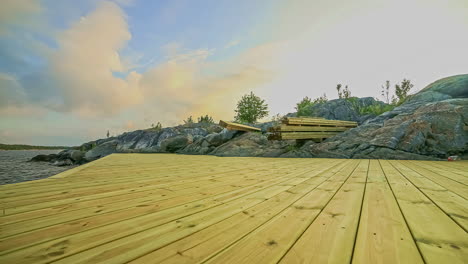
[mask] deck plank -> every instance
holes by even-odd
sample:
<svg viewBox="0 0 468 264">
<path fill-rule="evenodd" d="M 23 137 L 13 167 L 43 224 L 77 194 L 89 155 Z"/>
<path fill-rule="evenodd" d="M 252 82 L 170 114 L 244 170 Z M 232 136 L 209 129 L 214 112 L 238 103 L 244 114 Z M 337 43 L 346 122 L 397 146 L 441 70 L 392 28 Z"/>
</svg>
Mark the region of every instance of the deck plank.
<svg viewBox="0 0 468 264">
<path fill-rule="evenodd" d="M 397 170 L 392 166 L 391 162 L 383 160 L 381 163 L 382 167 L 409 227 L 419 249 L 426 263 L 465 263 L 468 258 L 468 238 L 466 232 L 446 214 L 422 193 Z"/>
<path fill-rule="evenodd" d="M 462 227 L 466 232 L 468 229 L 468 201 L 462 197 L 450 191 L 430 180 L 422 175 L 417 173 L 413 170 L 411 170 L 411 165 L 406 162 L 395 161 L 391 164 L 415 186 L 431 200 L 435 204 L 442 209 L 445 213 Z"/>
<path fill-rule="evenodd" d="M 394 264 L 401 263 L 424 263 L 403 217 L 396 201 L 381 168 L 380 164 L 376 159 L 370 162 L 368 178 L 362 210 L 352 263 L 367 263 L 371 264 L 384 263 Z"/>
<path fill-rule="evenodd" d="M 336 193 L 333 197 L 317 217 L 289 250 L 279 263 L 350 263 L 353 252 L 353 248 L 357 230 L 366 182 L 369 160 L 362 160 L 352 174 Z"/>
<path fill-rule="evenodd" d="M 450 191 L 457 194 L 465 199 L 468 199 L 468 186 L 465 185 L 459 182 L 444 176 L 443 173 L 437 173 L 426 168 L 417 163 L 412 163 L 411 169 L 415 171 Z"/>
</svg>

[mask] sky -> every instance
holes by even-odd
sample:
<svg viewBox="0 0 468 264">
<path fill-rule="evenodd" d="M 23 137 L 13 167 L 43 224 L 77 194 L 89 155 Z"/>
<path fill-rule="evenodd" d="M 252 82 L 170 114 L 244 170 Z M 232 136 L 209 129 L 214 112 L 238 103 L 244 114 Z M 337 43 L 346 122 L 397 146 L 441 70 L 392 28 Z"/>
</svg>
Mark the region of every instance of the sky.
<svg viewBox="0 0 468 264">
<path fill-rule="evenodd" d="M 468 73 L 468 3 L 464 0 L 239 0 L 79 0 L 2 0 L 0 12 L 0 143 L 70 146 L 105 137 L 108 129 L 112 135 L 149 127 L 160 121 L 164 127 L 180 124 L 189 116 L 211 115 L 215 120 L 233 120 L 237 100 L 251 91 L 265 100 L 268 104 L 271 116 L 293 112 L 296 103 L 306 96 L 313 98 L 326 94 L 329 99 L 337 98 L 336 84 L 348 85 L 353 96 L 380 98 L 381 86 L 389 79 L 392 85 L 406 78 L 414 84 L 413 93 L 442 77 Z"/>
</svg>

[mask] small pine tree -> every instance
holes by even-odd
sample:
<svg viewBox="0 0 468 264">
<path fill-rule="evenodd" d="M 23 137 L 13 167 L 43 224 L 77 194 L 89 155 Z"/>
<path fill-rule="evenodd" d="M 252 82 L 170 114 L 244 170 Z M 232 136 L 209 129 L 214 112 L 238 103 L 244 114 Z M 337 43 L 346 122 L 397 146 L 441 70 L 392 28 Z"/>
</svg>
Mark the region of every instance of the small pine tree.
<svg viewBox="0 0 468 264">
<path fill-rule="evenodd" d="M 111 137 L 110 136 L 110 133 L 108 129 L 107 134 L 107 138 Z"/>
<path fill-rule="evenodd" d="M 242 96 L 241 100 L 237 104 L 237 109 L 235 110 L 236 114 L 234 119 L 239 122 L 249 123 L 253 123 L 262 118 L 268 115 L 268 106 L 263 99 L 257 96 L 252 92 L 250 94 Z"/>
</svg>

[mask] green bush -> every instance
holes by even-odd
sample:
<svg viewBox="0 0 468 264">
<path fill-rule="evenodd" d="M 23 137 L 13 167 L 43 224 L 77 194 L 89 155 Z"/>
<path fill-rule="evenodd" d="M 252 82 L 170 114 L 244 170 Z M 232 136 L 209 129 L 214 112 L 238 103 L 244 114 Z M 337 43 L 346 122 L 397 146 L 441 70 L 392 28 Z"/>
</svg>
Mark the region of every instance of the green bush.
<svg viewBox="0 0 468 264">
<path fill-rule="evenodd" d="M 306 96 L 298 103 L 297 104 L 295 108 L 297 112 L 297 116 L 312 116 L 312 109 L 311 109 L 314 104 L 323 103 L 328 101 L 326 94 L 323 94 L 323 95 L 317 98 L 313 99 L 313 100 Z"/>
<path fill-rule="evenodd" d="M 158 131 L 162 129 L 162 124 L 159 122 L 157 122 L 156 126 L 154 123 L 150 126 L 152 127 L 146 130 Z"/>
<path fill-rule="evenodd" d="M 375 104 L 371 105 L 363 107 L 359 107 L 358 110 L 361 115 L 370 114 L 376 115 L 377 116 L 389 111 L 393 110 L 396 107 L 393 105 L 388 105 Z"/>
<path fill-rule="evenodd" d="M 201 116 L 197 119 L 198 123 L 209 123 L 213 124 L 214 122 L 213 118 L 211 116 L 207 115 L 203 116 Z"/>
</svg>

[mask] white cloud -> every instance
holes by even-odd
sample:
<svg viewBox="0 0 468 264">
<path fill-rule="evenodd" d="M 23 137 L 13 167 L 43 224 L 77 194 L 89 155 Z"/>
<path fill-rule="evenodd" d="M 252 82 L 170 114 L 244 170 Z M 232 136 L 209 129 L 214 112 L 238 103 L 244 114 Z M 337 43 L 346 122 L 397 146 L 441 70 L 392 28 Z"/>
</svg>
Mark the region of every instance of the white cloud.
<svg viewBox="0 0 468 264">
<path fill-rule="evenodd" d="M 114 114 L 127 107 L 139 103 L 142 99 L 137 85 L 140 75 L 132 71 L 125 80 L 114 76 L 112 72 L 124 71 L 124 67 L 118 51 L 123 48 L 131 37 L 125 15 L 117 5 L 111 2 L 101 2 L 93 12 L 84 17 L 70 28 L 58 36 L 59 49 L 50 57 L 50 75 L 54 79 L 63 99 L 63 104 L 56 110 L 63 111 L 74 111 L 84 115 L 101 114 Z"/>
</svg>

